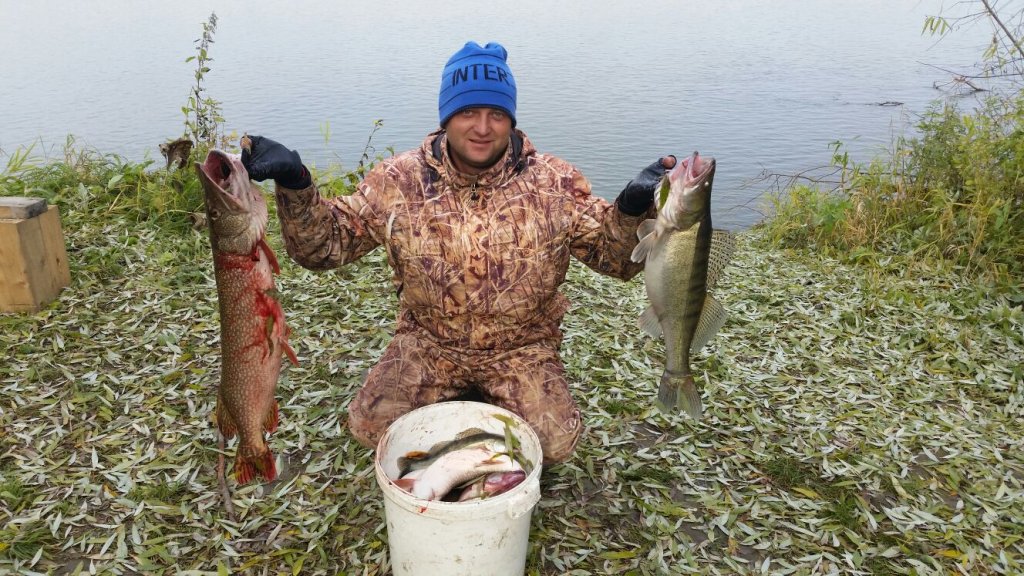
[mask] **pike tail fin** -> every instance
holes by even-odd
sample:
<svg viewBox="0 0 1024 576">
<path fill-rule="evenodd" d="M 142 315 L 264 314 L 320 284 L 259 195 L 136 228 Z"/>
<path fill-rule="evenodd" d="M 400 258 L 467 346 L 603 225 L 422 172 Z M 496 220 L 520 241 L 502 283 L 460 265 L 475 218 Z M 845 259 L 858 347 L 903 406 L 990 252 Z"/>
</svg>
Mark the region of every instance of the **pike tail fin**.
<svg viewBox="0 0 1024 576">
<path fill-rule="evenodd" d="M 657 405 L 664 412 L 669 412 L 676 408 L 683 409 L 693 420 L 700 420 L 702 413 L 701 395 L 692 376 L 688 374 L 684 375 L 674 374 L 667 371 L 662 376 L 658 394 Z"/>
<path fill-rule="evenodd" d="M 254 455 L 243 455 L 241 447 L 236 455 L 234 469 L 236 480 L 239 484 L 245 484 L 259 477 L 269 482 L 274 480 L 277 475 L 275 460 L 272 452 L 268 447 L 264 445 L 262 453 Z"/>
</svg>

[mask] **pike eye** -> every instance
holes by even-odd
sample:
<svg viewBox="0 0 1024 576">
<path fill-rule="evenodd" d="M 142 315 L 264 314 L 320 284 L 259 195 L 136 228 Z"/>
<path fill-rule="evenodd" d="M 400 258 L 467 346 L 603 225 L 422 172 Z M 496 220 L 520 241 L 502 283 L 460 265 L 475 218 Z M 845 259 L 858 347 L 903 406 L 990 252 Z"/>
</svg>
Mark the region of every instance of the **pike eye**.
<svg viewBox="0 0 1024 576">
<path fill-rule="evenodd" d="M 220 216 L 220 211 L 215 208 L 211 208 L 209 211 L 209 215 L 211 220 L 215 220 L 219 218 Z"/>
</svg>

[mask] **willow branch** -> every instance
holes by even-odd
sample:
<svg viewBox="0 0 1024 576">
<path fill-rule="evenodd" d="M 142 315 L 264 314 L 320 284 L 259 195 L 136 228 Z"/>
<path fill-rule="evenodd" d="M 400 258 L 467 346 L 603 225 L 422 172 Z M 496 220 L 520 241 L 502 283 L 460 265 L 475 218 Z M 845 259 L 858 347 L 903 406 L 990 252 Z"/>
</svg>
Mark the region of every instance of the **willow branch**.
<svg viewBox="0 0 1024 576">
<path fill-rule="evenodd" d="M 1019 42 L 1001 20 L 998 16 L 996 12 L 992 7 L 989 0 L 980 0 L 985 7 L 991 17 L 1002 30 L 1011 43 L 1021 56 L 1024 57 L 1024 50 Z"/>
</svg>

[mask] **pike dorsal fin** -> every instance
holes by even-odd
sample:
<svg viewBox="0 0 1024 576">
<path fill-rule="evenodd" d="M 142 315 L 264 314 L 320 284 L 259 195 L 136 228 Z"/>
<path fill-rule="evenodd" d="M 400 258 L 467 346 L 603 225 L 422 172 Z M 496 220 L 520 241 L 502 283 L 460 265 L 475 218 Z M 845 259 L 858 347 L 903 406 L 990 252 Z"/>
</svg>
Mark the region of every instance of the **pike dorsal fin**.
<svg viewBox="0 0 1024 576">
<path fill-rule="evenodd" d="M 706 287 L 709 291 L 714 288 L 724 269 L 728 264 L 736 248 L 736 236 L 725 230 L 715 229 L 712 233 L 711 243 L 707 267 Z"/>
<path fill-rule="evenodd" d="M 631 261 L 637 263 L 645 261 L 648 255 L 655 245 L 657 240 L 657 234 L 655 234 L 656 223 L 656 219 L 648 219 L 640 223 L 637 229 L 637 235 L 640 240 L 634 249 L 631 255 Z"/>
<path fill-rule="evenodd" d="M 660 324 L 660 321 L 653 307 L 654 306 L 649 306 L 641 315 L 638 320 L 638 326 L 642 331 L 655 338 L 659 338 L 663 335 L 663 330 Z"/>
<path fill-rule="evenodd" d="M 713 338 L 727 319 L 727 313 L 722 306 L 712 295 L 708 294 L 705 299 L 700 318 L 692 340 L 690 350 L 691 354 L 695 354 Z"/>
</svg>

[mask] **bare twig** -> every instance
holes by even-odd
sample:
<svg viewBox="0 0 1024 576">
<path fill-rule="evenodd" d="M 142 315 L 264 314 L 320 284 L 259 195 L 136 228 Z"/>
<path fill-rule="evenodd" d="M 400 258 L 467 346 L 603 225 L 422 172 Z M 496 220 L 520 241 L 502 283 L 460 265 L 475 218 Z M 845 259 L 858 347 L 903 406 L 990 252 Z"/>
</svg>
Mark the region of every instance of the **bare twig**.
<svg viewBox="0 0 1024 576">
<path fill-rule="evenodd" d="M 1012 45 L 1021 56 L 1024 57 L 1024 49 L 1022 49 L 1020 42 L 1015 38 L 1013 34 L 1002 21 L 988 0 L 980 0 L 991 18 L 998 25 Z"/>
<path fill-rule="evenodd" d="M 790 188 L 797 183 L 806 183 L 812 185 L 830 185 L 830 191 L 835 191 L 841 188 L 843 181 L 829 179 L 842 171 L 842 167 L 830 166 L 820 166 L 800 171 L 792 174 L 774 173 L 765 169 L 751 182 L 770 182 L 770 188 L 779 191 Z"/>
</svg>

